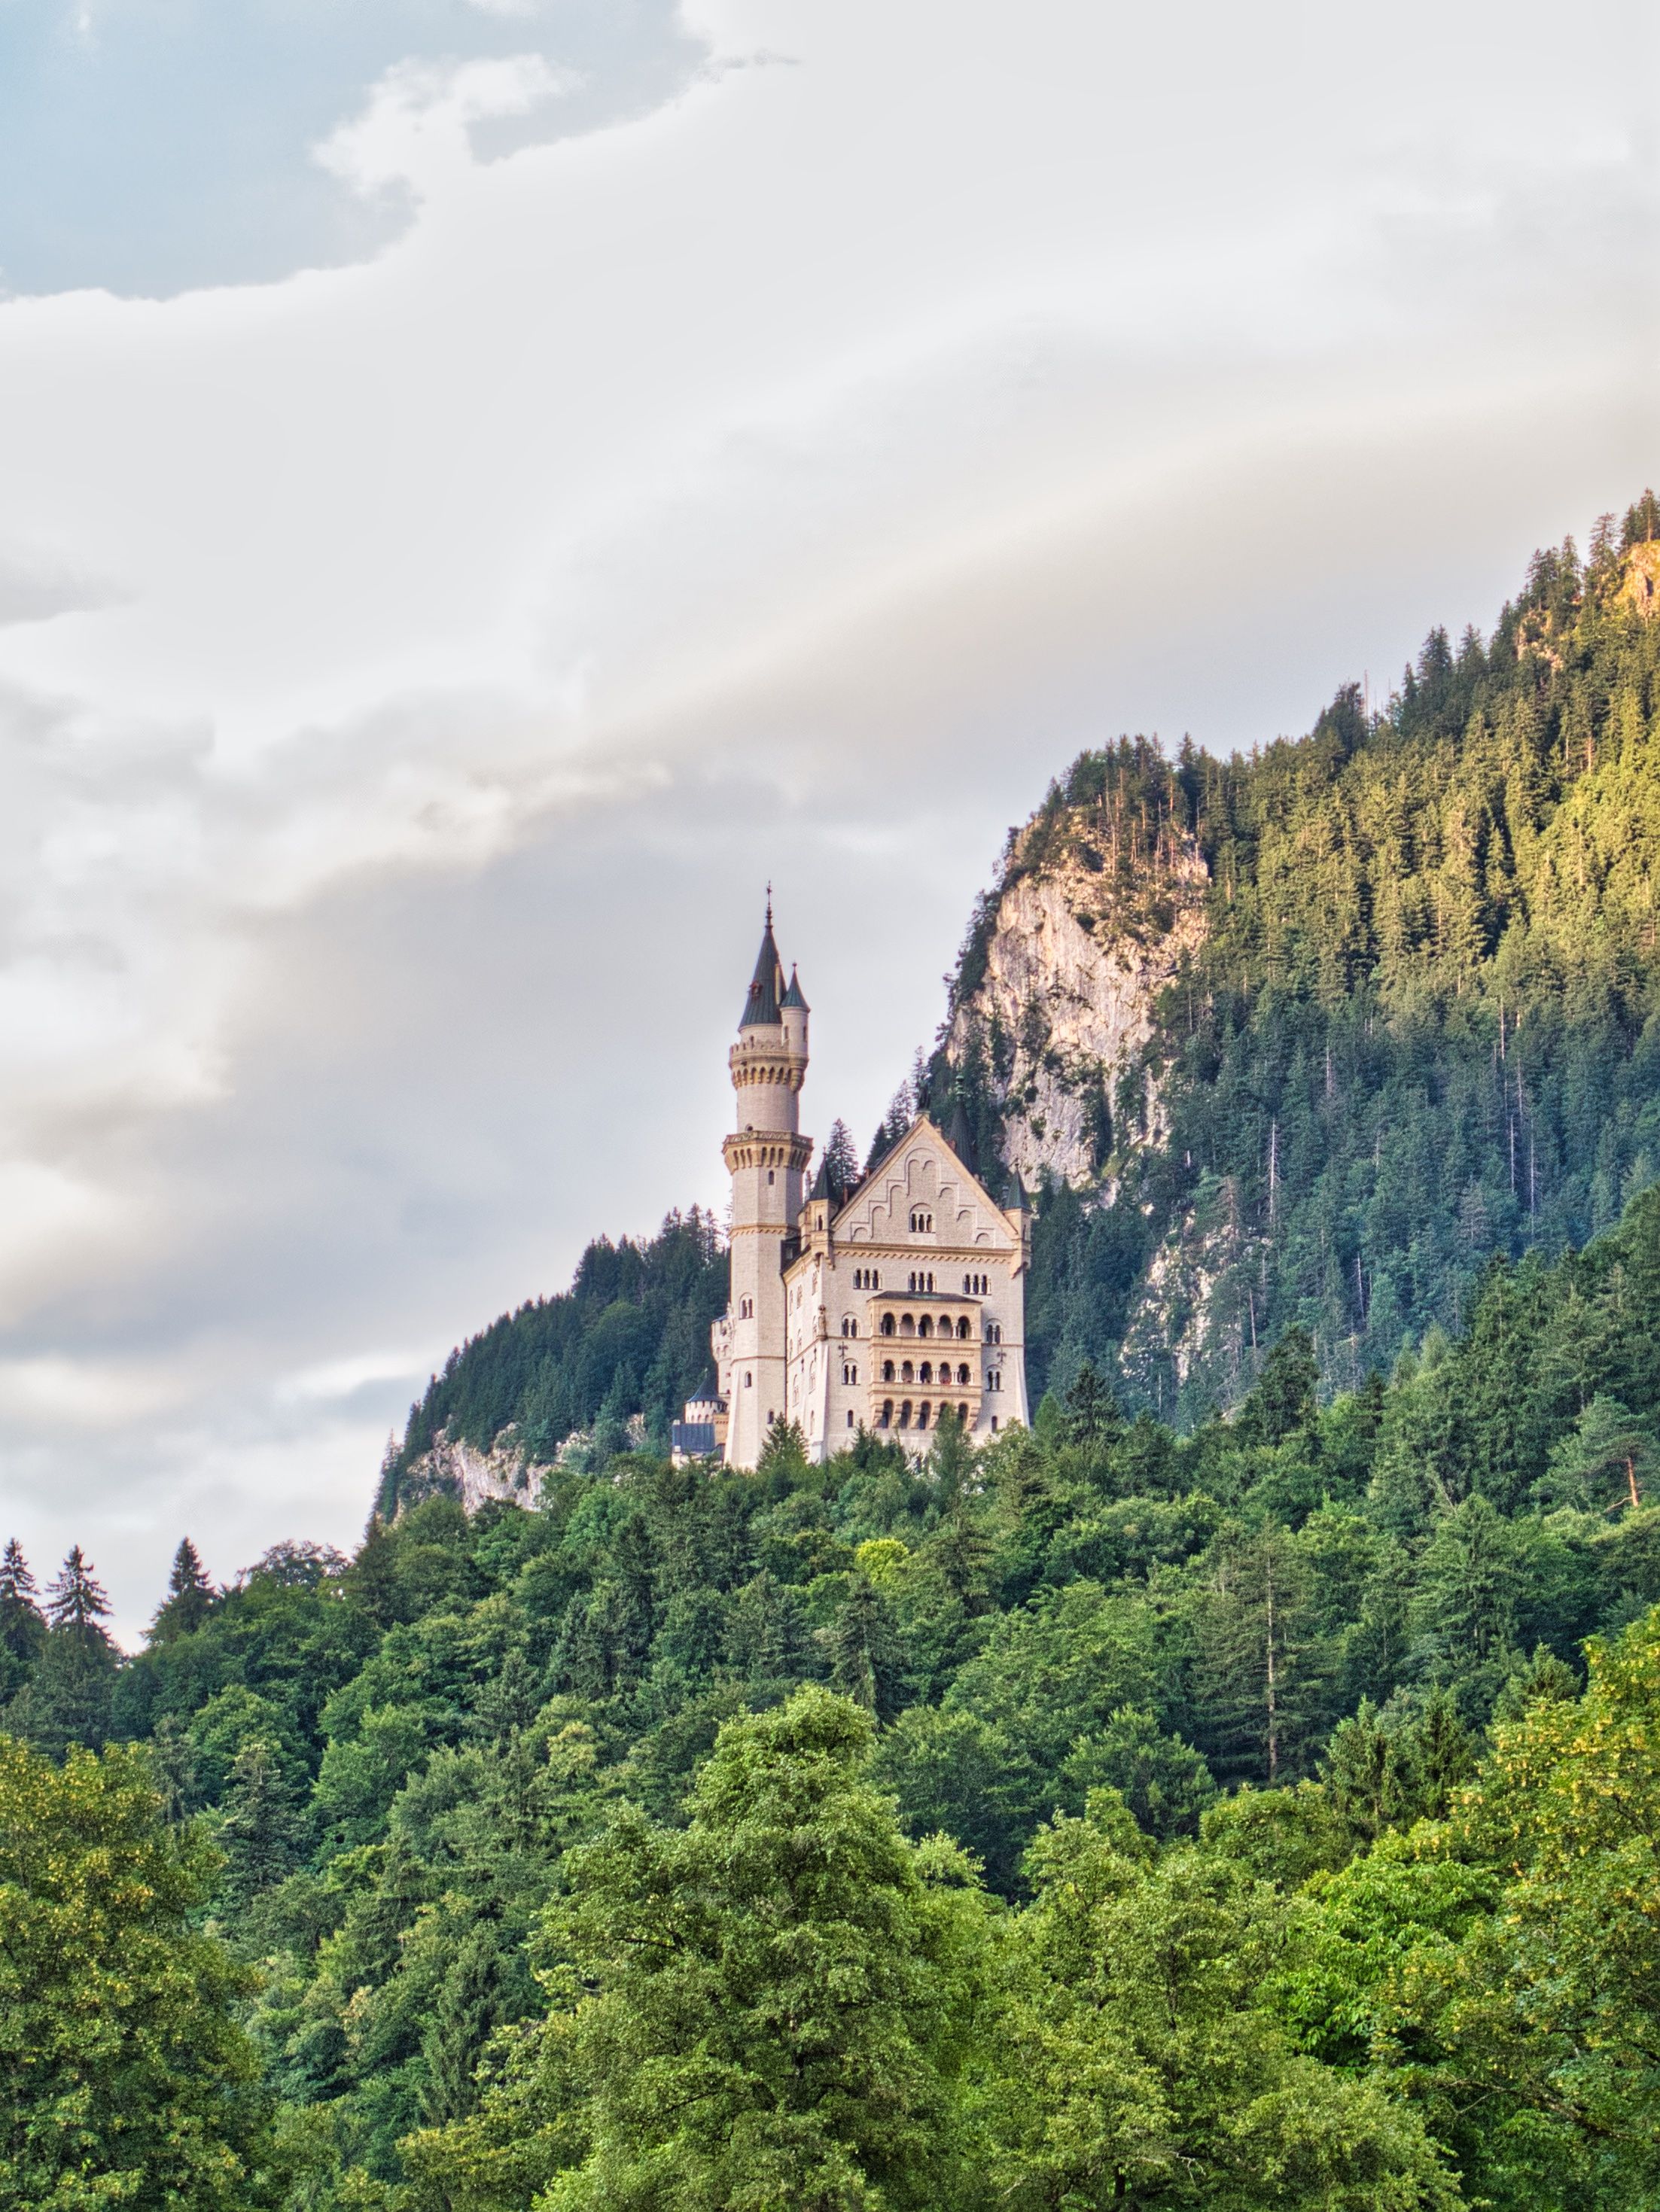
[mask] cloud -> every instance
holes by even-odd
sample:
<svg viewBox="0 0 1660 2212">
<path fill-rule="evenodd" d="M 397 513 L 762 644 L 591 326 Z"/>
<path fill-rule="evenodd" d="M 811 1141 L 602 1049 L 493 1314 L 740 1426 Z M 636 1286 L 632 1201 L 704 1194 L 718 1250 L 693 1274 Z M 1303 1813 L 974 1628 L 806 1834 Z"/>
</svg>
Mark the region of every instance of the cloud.
<svg viewBox="0 0 1660 2212">
<path fill-rule="evenodd" d="M 303 143 L 331 143 L 331 191 L 410 191 L 416 212 L 374 259 L 158 301 L 84 293 L 0 305 L 0 471 L 18 563 L 64 594 L 0 634 L 0 1195 L 20 1225 L 0 1274 L 0 1497 L 44 1558 L 83 1540 L 137 1623 L 187 1527 L 222 1573 L 288 1534 L 352 1540 L 387 1431 L 453 1342 L 523 1298 L 560 1287 L 587 1234 L 650 1228 L 671 1204 L 721 1200 L 726 1046 L 767 876 L 816 1009 L 809 1121 L 871 1125 L 940 1012 L 939 979 L 1003 837 L 1077 746 L 1137 727 L 1228 747 L 1305 726 L 1337 684 L 1367 669 L 1377 690 L 1433 621 L 1488 620 L 1534 545 L 1634 495 L 1653 450 L 1651 184 L 1636 155 L 1637 83 L 1610 92 L 1593 62 L 1614 8 L 1566 53 L 1541 11 L 1412 8 L 1387 33 L 1286 8 L 1174 19 L 1038 0 L 1014 41 L 986 8 L 707 4 L 674 33 L 658 98 L 601 127 L 569 14 L 498 23 L 499 46 L 359 54 Z M 514 111 L 553 137 L 488 159 L 482 137 Z"/>
</svg>

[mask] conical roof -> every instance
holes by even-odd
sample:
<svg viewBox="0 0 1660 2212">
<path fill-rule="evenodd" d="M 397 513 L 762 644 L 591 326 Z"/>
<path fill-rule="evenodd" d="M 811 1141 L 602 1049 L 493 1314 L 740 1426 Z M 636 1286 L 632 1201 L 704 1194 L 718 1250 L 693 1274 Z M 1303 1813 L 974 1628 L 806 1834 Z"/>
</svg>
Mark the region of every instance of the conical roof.
<svg viewBox="0 0 1660 2212">
<path fill-rule="evenodd" d="M 796 969 L 793 963 L 790 984 L 781 1001 L 783 1006 L 807 1012 L 811 1011 L 801 990 Z"/>
<path fill-rule="evenodd" d="M 976 1172 L 974 1140 L 964 1109 L 960 1097 L 955 1103 L 946 1138 L 952 1150 L 971 1174 Z"/>
<path fill-rule="evenodd" d="M 1011 1170 L 1004 1200 L 1005 1211 L 1025 1212 L 1030 1210 L 1030 1203 L 1027 1193 L 1018 1171 Z"/>
<path fill-rule="evenodd" d="M 740 1018 L 739 1029 L 753 1025 L 777 1025 L 781 1024 L 780 1001 L 783 986 L 781 967 L 773 933 L 770 902 L 769 899 L 763 939 Z"/>
<path fill-rule="evenodd" d="M 834 1203 L 837 1195 L 830 1180 L 828 1158 L 821 1157 L 818 1172 L 810 1195 L 811 1200 Z"/>
</svg>

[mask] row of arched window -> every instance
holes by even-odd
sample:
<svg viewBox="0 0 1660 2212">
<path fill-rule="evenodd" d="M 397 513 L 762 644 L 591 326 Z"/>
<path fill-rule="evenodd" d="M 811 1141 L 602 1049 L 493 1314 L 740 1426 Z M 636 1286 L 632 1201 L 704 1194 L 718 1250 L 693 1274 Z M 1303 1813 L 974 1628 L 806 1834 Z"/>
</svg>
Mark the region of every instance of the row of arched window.
<svg viewBox="0 0 1660 2212">
<path fill-rule="evenodd" d="M 925 1314 L 919 1319 L 907 1313 L 897 1317 L 891 1312 L 882 1315 L 880 1334 L 885 1337 L 900 1336 L 928 1339 L 935 1334 L 936 1326 L 932 1316 Z M 957 1322 L 954 1334 L 958 1338 L 966 1341 L 972 1337 L 971 1317 L 964 1314 Z M 953 1326 L 950 1316 L 942 1316 L 938 1323 L 938 1334 L 943 1338 L 953 1335 Z"/>
<path fill-rule="evenodd" d="M 921 1273 L 914 1271 L 909 1273 L 908 1286 L 912 1293 L 933 1292 L 934 1289 L 934 1275 L 931 1273 Z"/>
<path fill-rule="evenodd" d="M 911 1233 L 930 1233 L 933 1227 L 933 1217 L 931 1212 L 923 1208 L 912 1208 L 909 1218 Z"/>
<path fill-rule="evenodd" d="M 925 1359 L 914 1370 L 912 1362 L 907 1360 L 898 1364 L 897 1373 L 895 1361 L 887 1360 L 883 1363 L 881 1378 L 884 1383 L 919 1382 L 926 1386 L 935 1382 L 933 1364 Z M 952 1380 L 952 1364 L 947 1359 L 939 1362 L 938 1380 L 941 1385 L 949 1385 Z M 955 1378 L 959 1386 L 968 1386 L 971 1380 L 971 1371 L 968 1362 L 958 1364 Z"/>
<path fill-rule="evenodd" d="M 853 1278 L 854 1288 L 873 1291 L 879 1290 L 881 1286 L 881 1278 L 879 1271 L 868 1267 L 854 1268 Z"/>
<path fill-rule="evenodd" d="M 981 1273 L 965 1274 L 963 1279 L 963 1288 L 964 1295 L 981 1296 L 989 1294 L 989 1276 Z"/>
<path fill-rule="evenodd" d="M 909 1399 L 901 1401 L 896 1412 L 895 1403 L 891 1399 L 884 1401 L 877 1424 L 879 1430 L 889 1428 L 927 1430 L 934 1413 L 928 1401 L 915 1404 Z M 969 1407 L 960 1403 L 956 1409 L 959 1419 L 966 1425 L 969 1419 Z M 941 1415 L 948 1409 L 948 1404 L 943 1401 L 938 1410 Z"/>
</svg>

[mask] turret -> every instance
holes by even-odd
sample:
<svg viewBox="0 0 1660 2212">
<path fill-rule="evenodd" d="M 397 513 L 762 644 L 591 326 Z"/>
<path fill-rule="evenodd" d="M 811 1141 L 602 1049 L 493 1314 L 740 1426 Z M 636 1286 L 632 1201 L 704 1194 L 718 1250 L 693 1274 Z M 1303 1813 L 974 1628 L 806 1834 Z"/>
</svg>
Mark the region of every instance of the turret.
<svg viewBox="0 0 1660 2212">
<path fill-rule="evenodd" d="M 781 1271 L 786 1240 L 794 1236 L 801 1208 L 803 1176 L 812 1146 L 799 1131 L 799 1097 L 808 1064 L 806 1002 L 794 975 L 787 989 L 774 936 L 769 895 L 763 939 L 728 1062 L 736 1103 L 734 1132 L 724 1140 L 723 1157 L 732 1177 L 731 1298 L 723 1338 L 716 1323 L 717 1357 L 724 1359 L 729 1415 L 726 1453 L 728 1465 L 754 1467 L 770 1419 L 785 1415 L 786 1322 Z"/>
</svg>

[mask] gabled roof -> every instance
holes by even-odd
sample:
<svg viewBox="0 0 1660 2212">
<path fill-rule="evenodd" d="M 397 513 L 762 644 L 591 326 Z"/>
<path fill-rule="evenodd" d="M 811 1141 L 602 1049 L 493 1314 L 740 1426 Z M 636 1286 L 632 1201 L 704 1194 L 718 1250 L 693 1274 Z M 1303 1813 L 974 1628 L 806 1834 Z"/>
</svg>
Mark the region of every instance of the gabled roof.
<svg viewBox="0 0 1660 2212">
<path fill-rule="evenodd" d="M 1006 1212 L 929 1116 L 919 1115 L 906 1132 L 871 1168 L 838 1207 L 831 1220 L 832 1232 L 839 1232 L 850 1214 L 865 1202 L 876 1187 L 893 1174 L 907 1150 L 921 1135 L 958 1163 L 969 1194 L 982 1203 L 991 1220 L 1005 1239 L 1012 1236 Z"/>
</svg>

